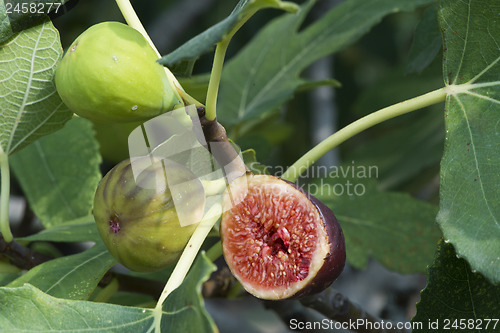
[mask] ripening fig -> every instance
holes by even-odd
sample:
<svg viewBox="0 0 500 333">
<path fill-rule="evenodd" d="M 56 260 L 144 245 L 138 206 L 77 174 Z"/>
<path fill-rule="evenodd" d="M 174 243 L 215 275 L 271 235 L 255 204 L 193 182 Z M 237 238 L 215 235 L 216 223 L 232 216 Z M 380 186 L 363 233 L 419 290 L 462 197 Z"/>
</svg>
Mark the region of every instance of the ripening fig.
<svg viewBox="0 0 500 333">
<path fill-rule="evenodd" d="M 294 184 L 273 176 L 249 174 L 232 181 L 223 195 L 223 213 L 220 230 L 224 257 L 232 273 L 248 292 L 259 298 L 273 300 L 295 298 L 322 291 L 332 283 L 343 270 L 346 256 L 344 238 L 341 228 L 331 210 L 318 200 L 298 187 Z"/>
<path fill-rule="evenodd" d="M 110 253 L 123 265 L 133 271 L 148 272 L 162 269 L 176 262 L 203 215 L 205 204 L 205 193 L 202 183 L 190 170 L 179 164 L 168 160 L 154 160 L 148 156 L 123 161 L 115 166 L 100 182 L 95 195 L 93 213 L 99 233 Z"/>
<path fill-rule="evenodd" d="M 124 122 L 149 119 L 170 110 L 179 102 L 168 80 L 163 67 L 157 62 L 158 56 L 144 37 L 135 29 L 127 25 L 117 22 L 104 22 L 95 25 L 83 32 L 71 45 L 56 69 L 55 82 L 58 93 L 65 104 L 75 113 L 82 117 L 99 122 Z"/>
</svg>

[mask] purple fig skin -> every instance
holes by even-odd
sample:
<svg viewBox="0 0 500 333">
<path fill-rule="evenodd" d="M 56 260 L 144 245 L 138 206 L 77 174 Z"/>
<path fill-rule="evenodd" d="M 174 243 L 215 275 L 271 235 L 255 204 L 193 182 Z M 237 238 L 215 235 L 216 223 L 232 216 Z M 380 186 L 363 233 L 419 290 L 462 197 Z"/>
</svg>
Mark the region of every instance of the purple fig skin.
<svg viewBox="0 0 500 333">
<path fill-rule="evenodd" d="M 343 232 L 332 210 L 315 197 L 304 190 L 294 183 L 284 180 L 302 192 L 317 208 L 327 231 L 330 242 L 330 253 L 325 259 L 323 266 L 317 273 L 313 280 L 303 289 L 297 292 L 292 298 L 298 298 L 321 292 L 332 284 L 344 269 L 346 258 L 345 241 Z"/>
<path fill-rule="evenodd" d="M 281 179 L 296 188 L 306 196 L 316 207 L 320 214 L 328 234 L 328 238 L 330 241 L 330 254 L 325 258 L 325 262 L 312 281 L 306 286 L 290 298 L 298 298 L 318 293 L 326 289 L 337 279 L 344 269 L 346 257 L 344 234 L 337 219 L 330 208 L 329 208 L 317 198 L 304 190 L 296 184 L 283 179 Z"/>
<path fill-rule="evenodd" d="M 246 178 L 242 177 L 230 184 L 224 195 L 223 202 L 224 211 L 220 230 L 224 256 L 230 270 L 248 292 L 259 298 L 273 300 L 294 299 L 320 292 L 329 286 L 341 273 L 344 267 L 346 258 L 344 236 L 341 228 L 333 212 L 319 200 L 295 184 L 273 176 L 247 174 Z"/>
</svg>

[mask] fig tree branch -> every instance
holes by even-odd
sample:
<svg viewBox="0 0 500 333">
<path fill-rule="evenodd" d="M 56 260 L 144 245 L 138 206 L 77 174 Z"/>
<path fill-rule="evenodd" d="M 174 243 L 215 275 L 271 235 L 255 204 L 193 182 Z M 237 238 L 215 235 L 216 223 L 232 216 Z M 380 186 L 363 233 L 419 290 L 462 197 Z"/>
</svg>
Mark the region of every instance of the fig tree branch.
<svg viewBox="0 0 500 333">
<path fill-rule="evenodd" d="M 0 255 L 3 255 L 9 259 L 10 263 L 24 270 L 28 270 L 51 259 L 51 258 L 22 245 L 14 240 L 8 243 L 3 237 L 3 235 L 0 235 Z"/>
</svg>

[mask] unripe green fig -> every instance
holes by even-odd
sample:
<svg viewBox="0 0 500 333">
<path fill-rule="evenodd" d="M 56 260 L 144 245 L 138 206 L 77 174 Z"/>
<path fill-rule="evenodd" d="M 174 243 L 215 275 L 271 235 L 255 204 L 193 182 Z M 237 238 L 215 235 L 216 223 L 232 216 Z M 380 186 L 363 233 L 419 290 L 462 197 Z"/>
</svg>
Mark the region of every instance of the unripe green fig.
<svg viewBox="0 0 500 333">
<path fill-rule="evenodd" d="M 150 272 L 166 268 L 177 261 L 204 213 L 205 201 L 205 193 L 201 181 L 186 167 L 169 160 L 155 160 L 149 157 L 142 157 L 122 161 L 106 174 L 99 184 L 95 195 L 93 213 L 100 236 L 110 253 L 123 265 L 133 271 Z"/>
<path fill-rule="evenodd" d="M 117 22 L 104 22 L 95 25 L 83 32 L 71 45 L 56 69 L 55 82 L 58 93 L 65 104 L 76 114 L 94 121 L 107 122 L 124 122 L 149 119 L 172 109 L 179 101 L 167 78 L 164 68 L 157 62 L 158 56 L 144 37 L 135 29 L 127 25 Z"/>
</svg>

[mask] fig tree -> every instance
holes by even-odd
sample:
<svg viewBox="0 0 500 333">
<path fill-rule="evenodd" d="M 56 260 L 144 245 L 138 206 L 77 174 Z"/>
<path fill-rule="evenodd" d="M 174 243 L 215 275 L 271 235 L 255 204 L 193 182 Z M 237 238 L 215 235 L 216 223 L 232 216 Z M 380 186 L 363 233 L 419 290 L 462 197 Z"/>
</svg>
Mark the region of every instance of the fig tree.
<svg viewBox="0 0 500 333">
<path fill-rule="evenodd" d="M 130 270 L 144 272 L 160 270 L 176 262 L 203 215 L 205 203 L 205 195 L 202 183 L 190 170 L 181 165 L 169 160 L 152 160 L 149 156 L 122 161 L 106 174 L 99 184 L 95 195 L 93 213 L 99 233 L 110 253 L 122 264 Z M 181 215 L 184 223 L 179 220 Z"/>
<path fill-rule="evenodd" d="M 332 283 L 343 270 L 346 256 L 344 238 L 341 228 L 331 210 L 311 195 L 305 192 L 294 184 L 273 176 L 249 174 L 232 181 L 223 195 L 223 212 L 220 231 L 224 257 L 230 270 L 248 292 L 259 298 L 272 300 L 294 298 L 322 291 Z"/>
<path fill-rule="evenodd" d="M 179 101 L 170 85 L 163 67 L 155 61 L 159 58 L 145 38 L 135 29 L 127 25 L 117 22 L 104 22 L 95 25 L 83 32 L 71 45 L 56 69 L 55 82 L 58 93 L 65 104 L 74 112 L 80 116 L 94 121 L 107 122 L 124 122 L 149 119 L 172 109 Z"/>
</svg>

